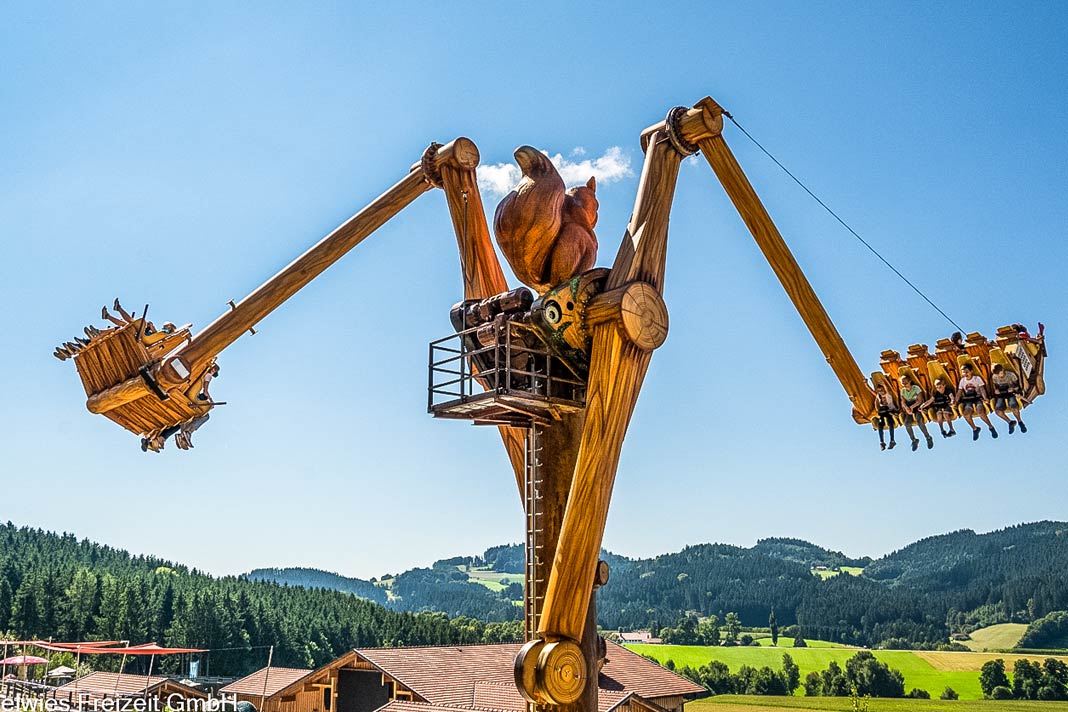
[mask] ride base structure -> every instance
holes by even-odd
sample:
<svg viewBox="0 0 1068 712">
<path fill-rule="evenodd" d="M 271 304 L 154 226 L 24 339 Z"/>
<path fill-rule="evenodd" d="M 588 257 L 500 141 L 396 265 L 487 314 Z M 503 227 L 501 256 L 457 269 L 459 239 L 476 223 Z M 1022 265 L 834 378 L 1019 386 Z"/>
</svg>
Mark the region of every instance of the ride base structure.
<svg viewBox="0 0 1068 712">
<path fill-rule="evenodd" d="M 464 298 L 449 312 L 455 332 L 430 343 L 427 410 L 436 417 L 498 427 L 511 464 L 526 517 L 525 643 L 515 662 L 516 687 L 531 705 L 592 712 L 597 709 L 597 675 L 605 650 L 596 633 L 594 590 L 608 582 L 609 570 L 598 558 L 623 441 L 653 353 L 666 339 L 669 321 L 663 292 L 669 214 L 682 159 L 699 152 L 711 166 L 844 388 L 856 423 L 875 423 L 877 413 L 873 385 L 885 385 L 897 397 L 896 380 L 907 374 L 929 393 L 935 378 L 946 378 L 954 388 L 966 363 L 988 381 L 994 364 L 1017 373 L 1025 405 L 1044 392 L 1045 343 L 1003 326 L 992 342 L 973 332 L 964 344 L 940 340 L 933 355 L 924 344 L 881 354 L 881 371 L 866 379 L 723 138 L 724 109 L 707 97 L 692 107 L 677 107 L 640 135 L 644 161 L 631 219 L 611 267 L 592 268 L 597 247 L 595 182 L 567 190 L 544 154 L 526 145 L 514 153 L 524 178 L 497 208 L 493 226 L 502 254 L 528 287 L 508 288 L 476 184 L 477 147 L 467 138 L 430 146 L 405 177 L 195 336 L 187 327 L 156 333 L 146 315 L 111 329 L 86 328 L 87 337 L 57 347 L 57 358 L 72 357 L 86 390 L 87 408 L 146 438 L 196 423 L 218 404 L 204 398 L 201 388 L 219 353 L 422 194 L 438 187 L 445 193 L 460 253 Z"/>
</svg>

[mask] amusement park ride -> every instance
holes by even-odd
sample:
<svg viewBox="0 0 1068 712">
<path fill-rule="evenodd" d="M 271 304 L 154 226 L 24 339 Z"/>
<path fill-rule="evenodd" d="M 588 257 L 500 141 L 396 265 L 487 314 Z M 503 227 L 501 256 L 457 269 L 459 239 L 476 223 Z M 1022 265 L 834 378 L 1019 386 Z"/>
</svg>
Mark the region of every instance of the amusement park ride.
<svg viewBox="0 0 1068 712">
<path fill-rule="evenodd" d="M 195 336 L 187 327 L 156 331 L 143 312 L 104 330 L 87 327 L 87 338 L 64 343 L 54 355 L 73 358 L 88 398 L 86 407 L 142 437 L 143 447 L 176 432 L 188 448 L 189 435 L 215 405 L 201 390 L 218 354 L 425 191 L 444 189 L 459 247 L 465 298 L 450 311 L 455 333 L 430 344 L 429 411 L 435 416 L 498 426 L 520 490 L 526 517 L 526 641 L 514 664 L 519 691 L 532 705 L 597 710 L 597 673 L 604 656 L 595 626 L 594 590 L 608 581 L 607 566 L 598 559 L 621 448 L 652 353 L 667 338 L 668 314 L 662 295 L 670 208 L 681 160 L 699 151 L 712 167 L 844 388 L 856 423 L 873 423 L 878 413 L 872 388 L 880 383 L 897 398 L 896 380 L 907 373 L 929 393 L 936 377 L 955 385 L 967 363 L 989 382 L 995 364 L 1017 374 L 1025 404 L 1043 393 L 1044 344 L 1011 326 L 1000 328 L 992 341 L 974 332 L 963 343 L 939 340 L 933 355 L 925 344 L 912 345 L 903 358 L 897 351 L 882 352 L 881 371 L 864 376 L 722 137 L 725 110 L 708 97 L 691 108 L 677 107 L 641 134 L 644 162 L 633 212 L 611 269 L 595 268 L 597 203 L 594 182 L 568 190 L 544 154 L 525 145 L 514 152 L 524 178 L 497 208 L 493 225 L 499 247 L 518 278 L 531 288 L 509 289 L 495 251 L 476 181 L 479 152 L 467 138 L 432 145 L 404 178 Z"/>
</svg>

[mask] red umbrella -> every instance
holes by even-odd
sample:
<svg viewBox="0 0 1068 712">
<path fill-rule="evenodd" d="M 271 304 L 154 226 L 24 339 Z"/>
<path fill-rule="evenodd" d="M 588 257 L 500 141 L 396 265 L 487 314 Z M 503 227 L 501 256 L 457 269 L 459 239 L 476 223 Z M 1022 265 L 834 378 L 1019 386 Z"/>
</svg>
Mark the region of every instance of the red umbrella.
<svg viewBox="0 0 1068 712">
<path fill-rule="evenodd" d="M 29 655 L 20 655 L 6 658 L 0 661 L 0 665 L 26 665 L 47 664 L 48 660 L 40 657 Z"/>
</svg>

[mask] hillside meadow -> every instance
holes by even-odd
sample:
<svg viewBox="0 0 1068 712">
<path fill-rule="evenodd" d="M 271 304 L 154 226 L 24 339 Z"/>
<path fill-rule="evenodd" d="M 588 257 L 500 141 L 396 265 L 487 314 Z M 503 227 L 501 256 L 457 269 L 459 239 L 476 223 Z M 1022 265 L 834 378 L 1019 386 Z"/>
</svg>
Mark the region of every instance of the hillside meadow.
<svg viewBox="0 0 1068 712">
<path fill-rule="evenodd" d="M 962 641 L 963 645 L 975 651 L 998 650 L 1010 649 L 1016 647 L 1027 628 L 1027 624 L 1013 623 L 1005 623 L 990 626 L 973 631 L 970 635 L 970 640 Z"/>
<path fill-rule="evenodd" d="M 810 647 L 803 648 L 759 646 L 735 647 L 653 645 L 634 644 L 625 646 L 635 652 L 652 657 L 662 664 L 672 659 L 677 669 L 684 666 L 699 667 L 714 659 L 726 663 L 734 673 L 742 666 L 781 668 L 783 653 L 789 653 L 799 668 L 802 680 L 810 671 L 823 671 L 833 660 L 842 666 L 857 650 L 819 641 L 808 641 Z M 983 697 L 978 678 L 983 663 L 994 658 L 1003 658 L 1010 673 L 1015 659 L 1026 658 L 1040 662 L 1050 656 L 965 652 L 906 651 L 888 651 L 878 650 L 873 652 L 877 659 L 903 672 L 906 692 L 914 688 L 925 689 L 936 700 L 946 687 L 952 687 L 963 700 L 979 700 Z M 1056 656 L 1067 662 L 1068 657 Z M 767 701 L 775 698 L 759 698 Z M 919 700 L 908 700 L 914 704 Z"/>
</svg>

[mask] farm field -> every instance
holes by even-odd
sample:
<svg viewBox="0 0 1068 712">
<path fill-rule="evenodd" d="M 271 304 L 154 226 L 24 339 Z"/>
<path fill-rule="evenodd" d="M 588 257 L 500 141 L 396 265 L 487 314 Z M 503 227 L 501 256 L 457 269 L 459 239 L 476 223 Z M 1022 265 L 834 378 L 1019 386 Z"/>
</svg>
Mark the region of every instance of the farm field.
<svg viewBox="0 0 1068 712">
<path fill-rule="evenodd" d="M 963 700 L 978 700 L 983 698 L 978 678 L 983 662 L 995 658 L 1004 658 L 1010 670 L 1014 660 L 1022 657 L 1041 662 L 1048 655 L 1016 655 L 993 653 L 935 652 L 919 651 L 886 651 L 878 650 L 873 652 L 877 659 L 903 672 L 906 691 L 916 688 L 927 690 L 936 699 L 947 686 L 952 687 Z M 768 666 L 779 670 L 783 653 L 789 653 L 799 668 L 802 679 L 811 671 L 822 671 L 833 660 L 844 666 L 846 660 L 855 653 L 855 649 L 842 647 L 815 647 L 819 641 L 809 641 L 810 648 L 775 647 L 729 647 L 650 645 L 631 645 L 625 646 L 640 654 L 652 656 L 662 664 L 671 659 L 678 668 L 683 666 L 698 667 L 716 659 L 728 665 L 733 673 L 742 665 L 757 667 Z"/>
<path fill-rule="evenodd" d="M 773 647 L 777 649 L 784 649 L 793 650 L 794 638 L 782 636 L 779 637 L 777 646 L 773 646 L 771 636 L 762 634 L 758 636 L 754 634 L 754 637 L 761 647 Z M 817 640 L 806 640 L 809 648 L 849 648 L 849 646 L 833 642 Z M 702 646 L 693 646 L 697 648 Z"/>
<path fill-rule="evenodd" d="M 996 650 L 1002 650 L 1015 648 L 1027 628 L 1026 624 L 1005 623 L 991 626 L 974 631 L 970 634 L 971 640 L 961 641 L 963 645 L 975 651 Z"/>
<path fill-rule="evenodd" d="M 856 567 L 842 566 L 839 571 L 829 570 L 819 570 L 813 569 L 812 573 L 823 579 L 831 578 L 840 574 L 841 573 L 846 573 L 850 575 L 857 576 L 861 574 L 864 568 L 860 567 Z"/>
<path fill-rule="evenodd" d="M 949 701 L 913 699 L 868 699 L 861 702 L 871 712 L 1030 712 L 1068 712 L 1068 703 L 1060 702 L 974 700 Z M 848 698 L 771 697 L 725 695 L 694 701 L 686 705 L 686 712 L 753 712 L 757 710 L 842 711 L 852 712 L 852 701 Z"/>
<path fill-rule="evenodd" d="M 471 581 L 482 585 L 494 592 L 498 592 L 504 589 L 507 584 L 512 582 L 523 583 L 523 574 L 516 573 L 498 572 L 490 570 L 460 566 L 459 570 L 466 572 Z"/>
</svg>

